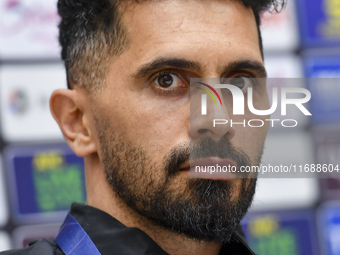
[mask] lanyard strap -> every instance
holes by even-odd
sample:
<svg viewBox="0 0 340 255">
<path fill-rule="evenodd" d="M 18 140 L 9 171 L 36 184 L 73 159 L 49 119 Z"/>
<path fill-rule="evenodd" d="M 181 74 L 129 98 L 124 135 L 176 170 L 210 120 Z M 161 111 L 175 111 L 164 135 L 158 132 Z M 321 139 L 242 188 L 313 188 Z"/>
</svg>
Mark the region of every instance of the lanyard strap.
<svg viewBox="0 0 340 255">
<path fill-rule="evenodd" d="M 65 254 L 66 255 L 82 255 L 86 254 L 97 255 L 101 255 L 97 248 L 93 242 L 85 231 L 72 215 L 69 212 L 55 240 L 58 245 Z"/>
</svg>

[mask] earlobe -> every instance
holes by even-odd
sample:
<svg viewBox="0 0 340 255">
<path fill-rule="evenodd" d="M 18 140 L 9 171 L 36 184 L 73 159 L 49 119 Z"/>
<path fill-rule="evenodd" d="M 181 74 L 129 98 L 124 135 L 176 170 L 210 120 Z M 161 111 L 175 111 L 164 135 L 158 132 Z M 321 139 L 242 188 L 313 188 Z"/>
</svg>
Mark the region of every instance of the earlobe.
<svg viewBox="0 0 340 255">
<path fill-rule="evenodd" d="M 96 152 L 96 147 L 93 135 L 88 124 L 87 118 L 89 118 L 88 114 L 91 113 L 86 112 L 85 108 L 80 105 L 80 100 L 78 100 L 78 95 L 76 90 L 59 89 L 54 91 L 51 97 L 50 102 L 50 106 L 51 112 L 54 118 L 57 122 L 66 140 L 77 156 L 86 157 Z"/>
</svg>

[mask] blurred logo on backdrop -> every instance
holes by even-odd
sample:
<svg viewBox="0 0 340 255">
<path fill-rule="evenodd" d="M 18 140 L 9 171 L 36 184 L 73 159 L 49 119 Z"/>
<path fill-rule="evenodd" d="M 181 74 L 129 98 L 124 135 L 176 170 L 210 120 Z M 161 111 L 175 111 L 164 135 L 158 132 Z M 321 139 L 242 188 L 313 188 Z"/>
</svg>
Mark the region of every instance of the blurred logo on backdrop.
<svg viewBox="0 0 340 255">
<path fill-rule="evenodd" d="M 338 0 L 325 0 L 324 3 L 324 8 L 326 21 L 320 25 L 320 34 L 321 34 L 328 37 L 339 37 L 340 35 L 340 1 Z"/>
<path fill-rule="evenodd" d="M 299 212 L 278 212 L 266 213 L 259 215 L 248 215 L 242 223 L 249 245 L 257 254 L 266 255 L 274 254 L 287 255 L 311 255 L 316 254 L 316 247 L 312 243 L 316 236 L 315 227 L 313 221 L 313 217 L 311 213 L 307 211 L 303 211 Z"/>
<path fill-rule="evenodd" d="M 60 19 L 56 11 L 56 8 L 49 8 L 41 4 L 42 1 L 8 0 L 3 2 L 2 6 L 2 10 L 0 21 L 0 34 L 7 36 L 13 35 L 19 33 L 27 27 L 34 27 L 41 28 L 41 25 L 46 25 L 50 24 L 55 25 Z M 44 36 L 44 31 L 40 31 L 38 29 L 31 35 L 40 36 L 36 39 L 49 39 Z"/>
<path fill-rule="evenodd" d="M 340 4 L 339 0 L 297 0 L 298 6 L 299 7 L 298 12 L 299 13 L 298 18 L 300 19 L 299 26 L 300 24 L 302 42 L 304 47 L 334 46 L 338 46 L 340 41 Z"/>
<path fill-rule="evenodd" d="M 0 57 L 6 59 L 45 58 L 59 58 L 60 50 L 57 38 L 58 38 L 58 30 L 57 26 L 60 20 L 57 10 L 56 0 L 4 0 L 0 2 Z"/>
<path fill-rule="evenodd" d="M 28 109 L 28 98 L 25 92 L 25 91 L 17 89 L 18 90 L 15 90 L 9 94 L 9 98 L 8 100 L 10 112 L 14 115 L 21 115 L 27 111 Z"/>
<path fill-rule="evenodd" d="M 9 93 L 8 98 L 8 107 L 13 116 L 20 116 L 29 112 L 30 108 L 30 107 L 35 108 L 39 108 L 43 110 L 49 109 L 49 99 L 50 95 L 46 93 L 42 92 L 32 95 L 29 96 L 26 90 L 24 89 L 14 89 Z M 33 98 L 31 97 L 34 96 Z"/>
<path fill-rule="evenodd" d="M 82 172 L 83 166 L 79 164 L 66 164 L 64 153 L 62 150 L 53 150 L 51 151 L 38 151 L 34 156 L 32 160 L 33 173 L 33 177 L 37 202 L 40 211 L 45 212 L 53 211 L 63 209 L 67 210 L 73 201 L 78 201 L 82 202 L 85 201 L 83 190 L 84 190 L 82 178 Z"/>
<path fill-rule="evenodd" d="M 60 129 L 50 113 L 49 104 L 49 98 L 53 91 L 63 86 L 66 82 L 65 73 L 62 64 L 46 64 L 42 65 L 2 65 L 0 71 L 0 109 L 2 136 L 6 142 L 11 142 L 16 141 L 16 142 L 37 140 L 42 141 L 61 139 L 62 135 Z"/>
<path fill-rule="evenodd" d="M 276 247 L 280 249 L 282 254 L 290 255 L 294 255 L 298 254 L 298 245 L 297 240 L 294 229 L 290 228 L 281 228 L 280 223 L 278 220 L 276 215 L 262 215 L 255 218 L 250 222 L 248 226 L 249 232 L 253 237 L 252 243 L 257 246 L 257 250 L 258 250 L 260 254 Z"/>
<path fill-rule="evenodd" d="M 14 146 L 7 149 L 5 155 L 7 165 L 6 169 L 9 176 L 9 187 L 11 187 L 12 205 L 15 220 L 19 222 L 28 223 L 58 221 L 65 216 L 65 213 L 73 202 L 85 203 L 86 193 L 85 188 L 83 159 L 76 156 L 70 148 L 66 145 L 51 144 L 45 146 L 41 145 L 31 146 Z"/>
</svg>

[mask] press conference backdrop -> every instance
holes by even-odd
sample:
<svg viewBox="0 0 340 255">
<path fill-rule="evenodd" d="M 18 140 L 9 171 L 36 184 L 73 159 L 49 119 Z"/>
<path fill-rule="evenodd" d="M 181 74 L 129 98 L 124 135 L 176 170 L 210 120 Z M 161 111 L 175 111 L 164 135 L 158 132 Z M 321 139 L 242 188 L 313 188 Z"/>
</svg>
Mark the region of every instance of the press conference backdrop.
<svg viewBox="0 0 340 255">
<path fill-rule="evenodd" d="M 63 139 L 60 130 L 49 113 L 49 98 L 53 90 L 66 87 L 66 79 L 64 69 L 60 59 L 60 48 L 57 40 L 59 19 L 56 8 L 56 0 L 0 0 L 0 250 L 25 247 L 32 240 L 38 238 L 54 238 L 64 217 L 72 201 L 84 202 L 86 198 L 83 167 L 83 161 L 72 152 Z M 303 179 L 282 178 L 278 179 L 259 179 L 256 196 L 250 212 L 242 222 L 249 244 L 258 254 L 285 255 L 340 255 L 340 180 L 333 178 L 323 179 L 307 178 Z M 336 0 L 297 0 L 288 2 L 287 8 L 279 14 L 264 13 L 261 27 L 265 51 L 265 63 L 269 78 L 340 78 L 340 2 Z M 271 148 L 271 144 L 280 144 L 284 148 L 294 148 L 294 150 L 285 149 L 279 152 L 265 149 L 262 162 L 274 164 L 299 164 L 325 162 L 340 163 L 340 129 L 339 125 L 340 107 L 340 89 L 325 86 L 315 88 L 310 106 L 319 112 L 311 118 L 300 118 L 301 127 L 288 132 L 283 128 L 270 129 L 265 148 Z"/>
</svg>

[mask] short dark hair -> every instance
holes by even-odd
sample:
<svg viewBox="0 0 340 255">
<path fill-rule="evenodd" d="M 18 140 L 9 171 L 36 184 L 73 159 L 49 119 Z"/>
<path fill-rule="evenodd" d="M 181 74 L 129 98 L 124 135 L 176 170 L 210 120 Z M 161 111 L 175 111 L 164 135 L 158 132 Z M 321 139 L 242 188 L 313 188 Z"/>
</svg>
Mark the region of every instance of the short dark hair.
<svg viewBox="0 0 340 255">
<path fill-rule="evenodd" d="M 71 84 L 76 84 L 85 88 L 90 91 L 97 90 L 104 81 L 108 64 L 116 57 L 117 57 L 127 48 L 129 40 L 128 35 L 121 21 L 121 14 L 118 10 L 121 3 L 129 0 L 58 0 L 58 12 L 61 17 L 61 21 L 59 25 L 59 39 L 62 49 L 61 55 L 66 68 L 68 88 L 71 88 Z M 269 10 L 279 11 L 285 6 L 285 0 L 229 0 L 241 2 L 247 8 L 252 8 L 258 29 L 260 49 L 263 56 L 263 49 L 260 28 L 260 15 L 262 11 Z"/>
</svg>

